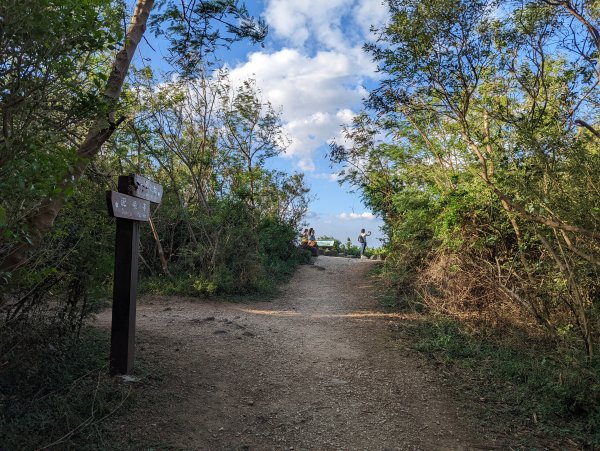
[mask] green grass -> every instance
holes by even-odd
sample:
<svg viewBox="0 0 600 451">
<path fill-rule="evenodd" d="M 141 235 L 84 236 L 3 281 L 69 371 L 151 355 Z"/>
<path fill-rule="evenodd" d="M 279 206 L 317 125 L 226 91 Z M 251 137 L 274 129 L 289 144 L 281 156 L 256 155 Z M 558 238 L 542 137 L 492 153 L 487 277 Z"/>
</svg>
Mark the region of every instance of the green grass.
<svg viewBox="0 0 600 451">
<path fill-rule="evenodd" d="M 244 284 L 234 278 L 231 270 L 216 271 L 208 276 L 195 274 L 188 271 L 173 269 L 172 275 L 158 274 L 142 276 L 139 285 L 139 294 L 154 294 L 167 296 L 216 297 L 231 300 L 246 298 L 252 299 L 258 296 L 272 296 L 276 294 L 280 286 L 288 281 L 293 275 L 298 265 L 310 263 L 310 252 L 300 249 L 296 249 L 293 255 L 288 259 L 265 257 L 253 275 Z"/>
<path fill-rule="evenodd" d="M 116 414 L 129 403 L 129 388 L 117 383 L 108 376 L 107 366 L 110 338 L 108 333 L 86 328 L 78 339 L 45 341 L 43 332 L 36 335 L 37 340 L 30 340 L 17 346 L 3 356 L 4 363 L 0 377 L 0 448 L 9 450 L 45 448 L 54 443 L 51 449 L 110 449 L 105 432 L 102 426 L 105 419 Z"/>
<path fill-rule="evenodd" d="M 139 290 L 140 294 L 153 294 L 165 296 L 185 296 L 202 298 L 206 297 L 227 299 L 250 298 L 254 298 L 258 296 L 271 296 L 277 293 L 279 286 L 288 281 L 293 273 L 293 269 L 285 272 L 275 272 L 270 275 L 256 278 L 252 284 L 243 286 L 232 286 L 220 284 L 218 280 L 207 281 L 199 278 L 195 278 L 188 274 L 181 274 L 170 277 L 162 275 L 158 275 L 145 277 L 140 281 Z"/>
<path fill-rule="evenodd" d="M 416 327 L 417 341 L 414 348 L 452 369 L 459 381 L 458 388 L 479 404 L 486 405 L 483 413 L 489 423 L 497 422 L 499 418 L 516 427 L 521 427 L 577 442 L 581 446 L 600 446 L 600 360 L 590 362 L 570 351 L 556 351 L 539 346 L 527 347 L 526 343 L 515 343 L 511 345 L 488 338 L 477 337 L 466 332 L 460 322 L 451 318 L 437 317 L 428 319 Z"/>
</svg>

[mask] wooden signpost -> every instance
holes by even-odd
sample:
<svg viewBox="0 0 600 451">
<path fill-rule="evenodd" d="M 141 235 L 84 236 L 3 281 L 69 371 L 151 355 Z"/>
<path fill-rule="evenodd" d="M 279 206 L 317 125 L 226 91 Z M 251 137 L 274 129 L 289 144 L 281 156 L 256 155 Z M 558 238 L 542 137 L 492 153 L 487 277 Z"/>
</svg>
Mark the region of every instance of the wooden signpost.
<svg viewBox="0 0 600 451">
<path fill-rule="evenodd" d="M 141 221 L 147 222 L 150 218 L 150 203 L 160 203 L 163 192 L 162 186 L 138 175 L 119 176 L 118 185 L 118 192 L 107 191 L 107 203 L 109 214 L 116 218 L 117 224 L 116 231 L 114 281 L 111 337 L 110 368 L 111 375 L 132 373 L 134 360 L 136 301 L 138 270 L 139 235 Z"/>
</svg>

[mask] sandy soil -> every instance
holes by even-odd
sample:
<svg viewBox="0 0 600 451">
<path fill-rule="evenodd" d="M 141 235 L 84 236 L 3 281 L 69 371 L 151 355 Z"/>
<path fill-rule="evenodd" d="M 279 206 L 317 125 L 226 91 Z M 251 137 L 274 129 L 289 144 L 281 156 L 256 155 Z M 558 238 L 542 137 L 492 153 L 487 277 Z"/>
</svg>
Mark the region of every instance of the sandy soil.
<svg viewBox="0 0 600 451">
<path fill-rule="evenodd" d="M 451 395 L 447 380 L 417 355 L 407 349 L 408 344 L 391 339 L 390 330 L 406 319 L 400 314 L 385 314 L 378 306 L 367 274 L 373 262 L 320 256 L 314 264 L 301 267 L 275 300 L 240 304 L 168 298 L 147 298 L 138 305 L 137 360 L 147 362 L 148 372 L 136 386 L 136 401 L 128 411 L 114 419 L 111 428 L 124 446 L 132 448 L 215 450 L 310 449 L 326 450 L 341 449 L 374 450 L 409 449 L 492 449 L 498 444 L 466 414 L 468 407 Z M 97 319 L 101 327 L 110 327 L 110 314 L 108 310 Z"/>
</svg>

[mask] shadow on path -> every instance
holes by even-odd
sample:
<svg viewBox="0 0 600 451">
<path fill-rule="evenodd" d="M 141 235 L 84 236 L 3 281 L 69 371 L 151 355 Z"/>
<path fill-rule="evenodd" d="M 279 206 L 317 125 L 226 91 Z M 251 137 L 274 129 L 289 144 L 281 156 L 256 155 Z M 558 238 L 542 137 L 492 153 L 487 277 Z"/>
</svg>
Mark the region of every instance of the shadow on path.
<svg viewBox="0 0 600 451">
<path fill-rule="evenodd" d="M 390 326 L 415 319 L 407 315 L 383 312 L 378 308 L 368 276 L 372 262 L 330 257 L 318 257 L 319 271 L 313 264 L 302 267 L 274 301 L 237 304 L 186 300 L 178 298 L 147 298 L 138 306 L 137 355 L 149 368 L 137 390 L 137 399 L 130 410 L 115 420 L 111 428 L 118 432 L 120 447 L 225 450 L 240 449 L 369 449 L 488 449 L 494 447 L 494 440 L 484 435 L 465 412 L 465 406 L 450 396 L 442 376 L 407 349 L 407 345 L 390 339 Z M 109 328 L 110 312 L 104 312 L 97 322 Z"/>
</svg>

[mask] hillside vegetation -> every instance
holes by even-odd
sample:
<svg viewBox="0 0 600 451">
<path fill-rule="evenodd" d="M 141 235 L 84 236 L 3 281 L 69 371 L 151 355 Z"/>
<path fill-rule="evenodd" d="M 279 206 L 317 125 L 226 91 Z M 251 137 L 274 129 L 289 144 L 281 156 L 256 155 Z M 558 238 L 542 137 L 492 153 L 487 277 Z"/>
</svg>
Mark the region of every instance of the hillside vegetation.
<svg viewBox="0 0 600 451">
<path fill-rule="evenodd" d="M 440 326 L 430 328 L 427 349 L 439 351 L 456 362 L 465 352 L 479 372 L 483 361 L 491 359 L 491 374 L 499 376 L 498 364 L 514 367 L 498 379 L 521 385 L 537 384 L 536 389 L 514 402 L 521 405 L 529 397 L 545 407 L 541 422 L 563 425 L 573 420 L 597 441 L 600 428 L 600 308 L 600 134 L 598 130 L 600 25 L 596 1 L 435 1 L 389 0 L 388 24 L 376 30 L 377 40 L 364 46 L 379 66 L 382 78 L 379 86 L 370 93 L 365 110 L 345 132 L 352 145 L 331 145 L 331 160 L 339 164 L 344 181 L 360 189 L 366 203 L 385 220 L 388 256 L 381 277 L 395 291 L 400 305 L 437 315 Z M 528 405 L 525 415 L 538 421 L 539 411 Z"/>
<path fill-rule="evenodd" d="M 116 190 L 117 176 L 138 173 L 164 186 L 163 202 L 153 208 L 150 223 L 142 225 L 140 252 L 141 290 L 195 296 L 269 292 L 306 257 L 294 244 L 299 223 L 307 208 L 308 194 L 302 174 L 289 174 L 267 169 L 265 164 L 288 147 L 278 113 L 264 99 L 252 79 L 234 87 L 225 71 L 217 71 L 215 52 L 243 39 L 259 43 L 267 33 L 263 22 L 250 16 L 244 6 L 233 1 L 179 3 L 138 0 L 133 11 L 125 10 L 125 2 L 108 0 L 30 0 L 3 2 L 0 6 L 0 114 L 3 120 L 0 141 L 0 441 L 8 449 L 39 447 L 74 440 L 81 433 L 94 433 L 95 425 L 125 401 L 106 376 L 108 337 L 86 331 L 87 318 L 109 303 L 112 291 L 115 221 L 107 215 L 105 191 Z M 159 33 L 168 49 L 170 73 L 153 73 L 142 58 L 129 66 L 144 33 Z M 129 28 L 123 31 L 123 18 L 132 12 Z"/>
</svg>

